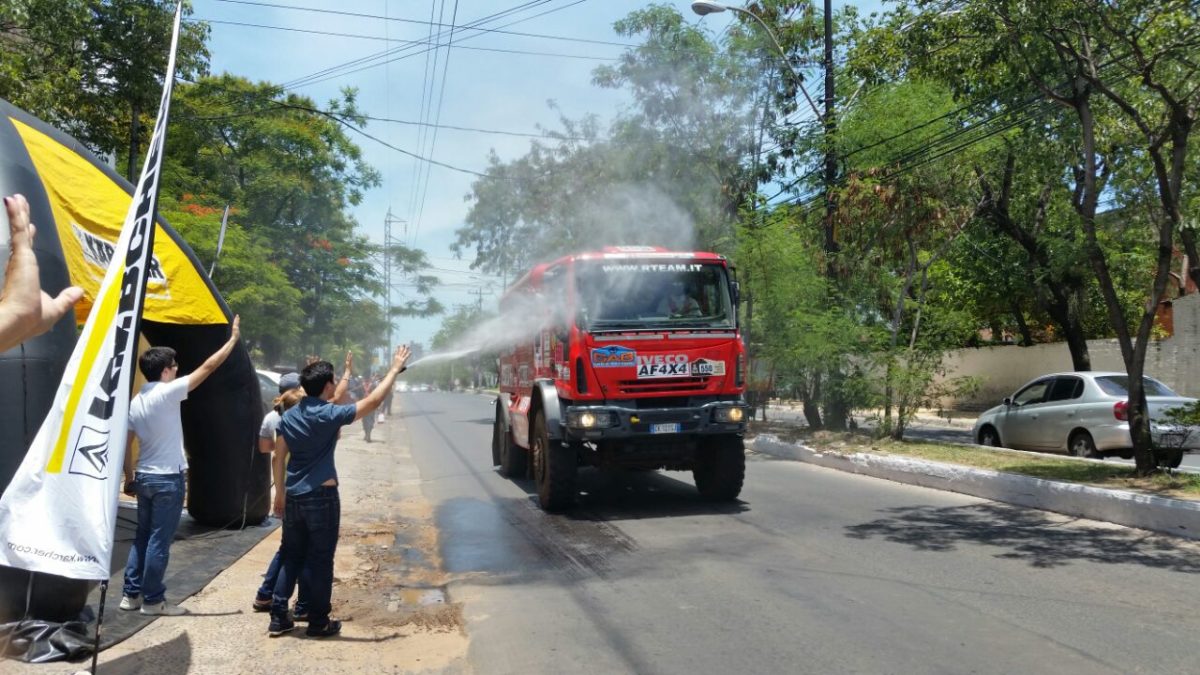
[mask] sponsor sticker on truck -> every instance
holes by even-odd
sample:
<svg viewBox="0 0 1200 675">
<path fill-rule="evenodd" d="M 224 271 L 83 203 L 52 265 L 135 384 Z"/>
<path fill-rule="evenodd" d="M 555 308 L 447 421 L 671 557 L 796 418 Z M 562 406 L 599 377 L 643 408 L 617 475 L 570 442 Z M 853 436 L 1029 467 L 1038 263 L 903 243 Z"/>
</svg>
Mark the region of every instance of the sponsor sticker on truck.
<svg viewBox="0 0 1200 675">
<path fill-rule="evenodd" d="M 725 375 L 725 362 L 721 360 L 699 359 L 691 363 L 691 374 L 694 376 L 721 376 Z"/>
<path fill-rule="evenodd" d="M 614 345 L 601 348 L 591 349 L 591 365 L 596 368 L 630 367 L 635 365 L 636 351 L 619 345 Z"/>
<path fill-rule="evenodd" d="M 655 355 L 638 355 L 637 360 L 637 378 L 641 379 L 646 378 L 682 377 L 690 376 L 688 355 L 683 354 L 659 354 Z"/>
</svg>

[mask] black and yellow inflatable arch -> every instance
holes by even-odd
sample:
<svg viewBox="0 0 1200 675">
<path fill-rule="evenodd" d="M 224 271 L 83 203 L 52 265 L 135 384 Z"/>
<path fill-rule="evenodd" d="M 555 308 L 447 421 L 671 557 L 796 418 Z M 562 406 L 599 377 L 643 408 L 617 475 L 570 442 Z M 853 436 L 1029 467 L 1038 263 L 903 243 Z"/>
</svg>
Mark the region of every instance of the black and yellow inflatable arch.
<svg viewBox="0 0 1200 675">
<path fill-rule="evenodd" d="M 68 135 L 0 99 L 0 194 L 24 193 L 30 203 L 32 220 L 39 228 L 35 244 L 43 288 L 53 295 L 70 283 L 85 289 L 73 322 L 66 319 L 48 333 L 0 355 L 0 489 L 8 485 L 49 408 L 74 345 L 78 328 L 86 319 L 110 259 L 132 197 L 133 186 Z M 210 526 L 226 527 L 261 523 L 269 511 L 269 460 L 255 451 L 256 433 L 263 413 L 260 388 L 247 351 L 240 345 L 225 363 L 182 404 L 182 422 L 190 466 L 187 508 L 193 519 Z M 141 328 L 145 344 L 175 348 L 182 373 L 194 369 L 226 340 L 231 313 L 185 240 L 159 217 Z M 0 242 L 0 260 L 7 260 L 7 227 Z"/>
</svg>

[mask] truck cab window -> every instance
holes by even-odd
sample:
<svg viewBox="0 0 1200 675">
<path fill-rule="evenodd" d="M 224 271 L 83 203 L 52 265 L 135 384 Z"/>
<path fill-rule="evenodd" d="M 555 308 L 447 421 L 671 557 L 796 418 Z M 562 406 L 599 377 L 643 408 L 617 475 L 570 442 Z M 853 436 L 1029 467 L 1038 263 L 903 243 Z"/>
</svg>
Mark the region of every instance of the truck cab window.
<svg viewBox="0 0 1200 675">
<path fill-rule="evenodd" d="M 576 287 L 581 311 L 592 329 L 665 328 L 734 328 L 734 320 L 728 279 L 725 269 L 720 265 L 673 261 L 629 263 L 609 260 L 593 260 L 579 262 L 576 275 Z"/>
</svg>

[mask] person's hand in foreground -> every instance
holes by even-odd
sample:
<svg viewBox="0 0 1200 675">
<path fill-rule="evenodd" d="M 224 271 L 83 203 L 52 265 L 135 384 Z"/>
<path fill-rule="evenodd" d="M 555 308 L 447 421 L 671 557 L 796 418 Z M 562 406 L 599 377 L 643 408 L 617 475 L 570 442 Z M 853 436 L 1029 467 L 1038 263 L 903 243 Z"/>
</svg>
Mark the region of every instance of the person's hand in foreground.
<svg viewBox="0 0 1200 675">
<path fill-rule="evenodd" d="M 0 351 L 6 351 L 26 340 L 46 332 L 64 316 L 83 295 L 82 289 L 72 285 L 62 290 L 54 299 L 40 289 L 39 269 L 33 247 L 36 228 L 30 221 L 29 204 L 21 194 L 3 198 L 10 228 L 10 256 L 6 270 L 3 291 L 0 295 Z"/>
</svg>

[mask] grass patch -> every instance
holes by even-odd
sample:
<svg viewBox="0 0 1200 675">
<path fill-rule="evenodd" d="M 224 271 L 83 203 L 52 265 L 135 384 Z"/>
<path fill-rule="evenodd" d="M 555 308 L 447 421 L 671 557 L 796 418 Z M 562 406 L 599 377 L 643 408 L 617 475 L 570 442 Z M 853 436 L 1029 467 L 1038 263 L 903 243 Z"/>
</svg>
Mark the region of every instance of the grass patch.
<svg viewBox="0 0 1200 675">
<path fill-rule="evenodd" d="M 802 443 L 820 451 L 847 454 L 862 452 L 902 455 L 946 463 L 961 465 L 1046 479 L 1086 484 L 1107 488 L 1123 489 L 1185 499 L 1200 500 L 1200 475 L 1187 473 L 1159 474 L 1147 477 L 1137 477 L 1131 465 L 1087 462 L 1050 454 L 1029 453 L 1009 450 L 939 443 L 900 441 L 873 438 L 863 433 L 812 432 L 794 427 L 786 428 L 774 425 L 755 424 L 753 432 L 775 434 L 785 441 Z"/>
</svg>

